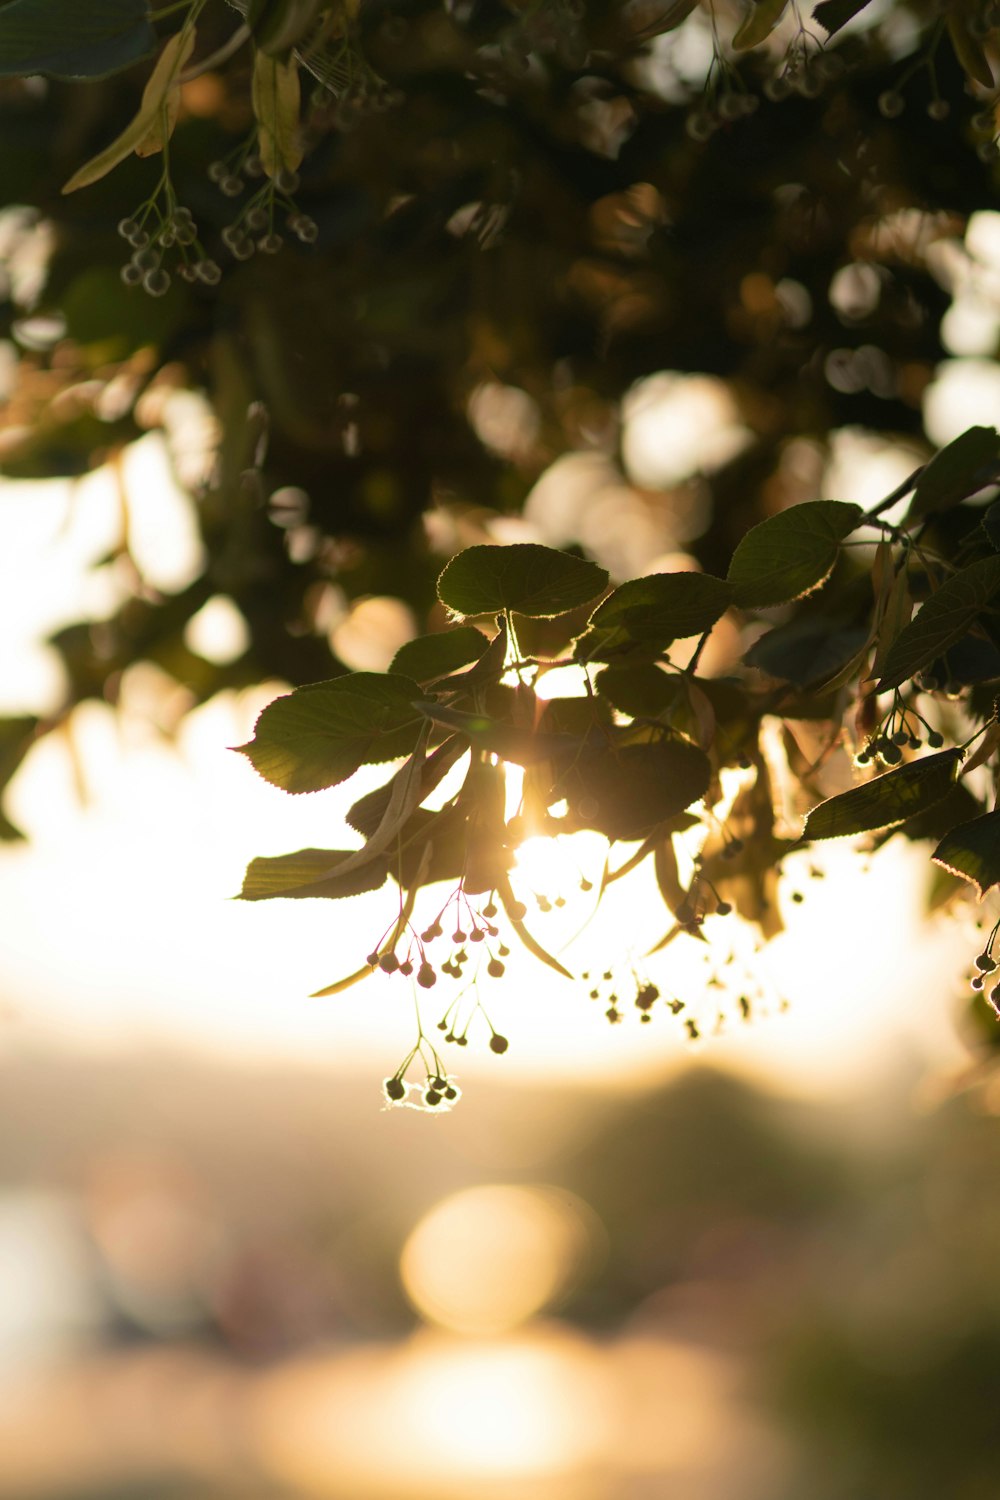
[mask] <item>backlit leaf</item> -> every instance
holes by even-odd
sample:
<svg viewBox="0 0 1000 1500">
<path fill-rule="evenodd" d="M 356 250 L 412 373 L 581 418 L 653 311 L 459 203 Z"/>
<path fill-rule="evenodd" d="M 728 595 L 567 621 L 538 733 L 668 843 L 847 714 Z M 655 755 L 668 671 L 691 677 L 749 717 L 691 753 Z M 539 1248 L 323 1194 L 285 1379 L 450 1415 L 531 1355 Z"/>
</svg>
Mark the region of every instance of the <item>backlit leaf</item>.
<svg viewBox="0 0 1000 1500">
<path fill-rule="evenodd" d="M 702 797 L 710 784 L 711 768 L 706 754 L 695 746 L 680 740 L 660 740 L 647 743 L 589 749 L 578 757 L 554 786 L 555 796 L 567 798 L 570 819 L 576 827 L 595 829 L 611 839 L 643 839 L 657 825 L 666 821 Z"/>
<path fill-rule="evenodd" d="M 194 28 L 188 27 L 171 37 L 165 45 L 146 85 L 139 110 L 128 126 L 111 144 L 80 168 L 63 187 L 62 191 L 67 194 L 98 181 L 140 147 L 148 144 L 159 128 L 162 148 L 162 117 L 166 111 L 169 123 L 170 97 L 177 87 L 177 80 L 193 49 L 195 38 Z"/>
<path fill-rule="evenodd" d="M 439 599 L 457 615 L 466 617 L 513 610 L 533 618 L 547 618 L 565 613 L 596 598 L 608 585 L 607 571 L 590 562 L 532 543 L 520 543 L 507 546 L 474 546 L 454 556 L 440 575 L 437 588 Z"/>
<path fill-rule="evenodd" d="M 828 36 L 832 36 L 865 8 L 872 0 L 820 0 L 813 10 L 813 17 L 826 31 Z"/>
<path fill-rule="evenodd" d="M 732 592 L 728 582 L 706 574 L 688 571 L 656 574 L 624 582 L 598 606 L 589 620 L 590 627 L 622 630 L 631 640 L 666 646 L 674 640 L 700 634 L 709 629 L 721 616 L 732 601 Z"/>
<path fill-rule="evenodd" d="M 736 547 L 728 572 L 734 602 L 741 607 L 758 608 L 789 602 L 810 592 L 824 582 L 836 563 L 840 543 L 857 525 L 863 513 L 858 505 L 836 501 L 813 501 L 794 506 L 752 528 Z"/>
<path fill-rule="evenodd" d="M 972 14 L 971 9 L 966 9 L 964 14 L 953 2 L 947 16 L 947 29 L 958 61 L 970 80 L 989 90 L 994 89 L 994 79 L 991 67 L 981 42 L 971 29 Z"/>
<path fill-rule="evenodd" d="M 746 664 L 780 680 L 787 681 L 801 688 L 822 683 L 834 676 L 856 658 L 868 639 L 868 630 L 861 626 L 845 625 L 821 616 L 813 616 L 778 627 L 762 636 L 754 643 L 744 657 Z"/>
<path fill-rule="evenodd" d="M 322 790 L 346 779 L 366 763 L 380 763 L 407 755 L 414 749 L 426 720 L 414 706 L 421 693 L 418 685 L 404 676 L 361 672 L 298 689 L 269 703 L 258 718 L 253 739 L 239 748 L 265 780 L 293 794 Z"/>
<path fill-rule="evenodd" d="M 362 797 L 352 806 L 346 816 L 347 824 L 367 839 L 371 839 L 382 823 L 394 795 L 397 781 L 412 763 L 408 762 L 387 783 Z M 467 751 L 467 746 L 457 735 L 445 741 L 420 763 L 420 794 L 418 803 L 430 794 L 452 767 Z"/>
<path fill-rule="evenodd" d="M 0 77 L 20 77 L 39 74 L 68 79 L 97 79 L 124 69 L 154 51 L 157 39 L 150 23 L 148 0 L 11 0 L 0 9 Z"/>
<path fill-rule="evenodd" d="M 843 837 L 892 827 L 925 810 L 944 798 L 952 788 L 961 757 L 959 750 L 949 749 L 917 760 L 881 775 L 863 785 L 838 795 L 820 804 L 810 812 L 806 820 L 803 839 L 814 840 Z"/>
<path fill-rule="evenodd" d="M 418 682 L 430 682 L 448 675 L 479 660 L 490 645 L 490 639 L 474 627 L 462 626 L 431 634 L 419 636 L 403 645 L 396 653 L 389 671 L 403 674 Z"/>
<path fill-rule="evenodd" d="M 253 109 L 258 127 L 258 147 L 264 171 L 273 179 L 282 168 L 294 171 L 301 163 L 303 152 L 299 122 L 300 106 L 300 77 L 298 64 L 293 57 L 283 62 L 258 48 L 254 54 L 251 94 Z"/>
<path fill-rule="evenodd" d="M 1000 883 L 1000 811 L 994 811 L 954 827 L 940 842 L 933 852 L 932 859 L 953 874 L 966 880 L 975 886 L 981 900 L 991 887 Z"/>
<path fill-rule="evenodd" d="M 751 9 L 732 38 L 732 45 L 736 51 L 747 50 L 763 43 L 771 33 L 780 20 L 788 4 L 788 0 L 752 0 Z"/>
<path fill-rule="evenodd" d="M 978 426 L 970 428 L 940 451 L 928 464 L 917 479 L 908 513 L 909 520 L 950 508 L 984 487 L 1000 465 L 1000 435 L 994 428 Z"/>
<path fill-rule="evenodd" d="M 380 889 L 389 873 L 385 857 L 372 858 L 362 867 L 355 867 L 349 872 L 340 873 L 338 867 L 344 865 L 356 851 L 317 849 L 309 848 L 283 856 L 254 858 L 247 868 L 239 899 L 252 901 L 275 898 L 294 898 L 313 897 L 338 899 Z"/>
<path fill-rule="evenodd" d="M 914 619 L 900 632 L 887 654 L 878 688 L 880 692 L 898 686 L 940 656 L 966 633 L 1000 590 L 1000 555 L 974 562 L 948 579 L 923 605 Z"/>
</svg>

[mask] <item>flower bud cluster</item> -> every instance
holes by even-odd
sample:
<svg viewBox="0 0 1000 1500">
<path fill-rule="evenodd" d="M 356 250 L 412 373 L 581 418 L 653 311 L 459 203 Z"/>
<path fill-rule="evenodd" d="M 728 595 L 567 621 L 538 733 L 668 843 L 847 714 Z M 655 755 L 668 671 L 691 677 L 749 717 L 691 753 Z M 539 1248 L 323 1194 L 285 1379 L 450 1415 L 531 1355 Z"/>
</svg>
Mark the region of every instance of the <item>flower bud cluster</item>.
<svg viewBox="0 0 1000 1500">
<path fill-rule="evenodd" d="M 283 228 L 301 243 L 306 245 L 315 243 L 319 233 L 317 222 L 297 207 L 294 196 L 300 185 L 299 174 L 283 166 L 273 177 L 265 177 L 260 155 L 243 146 L 234 158 L 213 161 L 208 168 L 208 175 L 225 197 L 240 198 L 254 180 L 263 179 L 234 219 L 221 233 L 222 242 L 235 260 L 246 261 L 258 252 L 269 255 L 278 253 L 285 245 L 285 238 L 276 226 L 280 215 L 284 213 Z"/>
<path fill-rule="evenodd" d="M 164 296 L 173 282 L 166 263 L 172 260 L 174 273 L 180 279 L 214 286 L 221 277 L 220 267 L 203 252 L 192 210 L 176 201 L 171 184 L 167 181 L 164 187 L 165 200 L 161 205 L 159 192 L 118 223 L 118 233 L 132 248 L 131 256 L 121 269 L 121 279 L 126 286 L 141 287 L 152 297 Z"/>
</svg>

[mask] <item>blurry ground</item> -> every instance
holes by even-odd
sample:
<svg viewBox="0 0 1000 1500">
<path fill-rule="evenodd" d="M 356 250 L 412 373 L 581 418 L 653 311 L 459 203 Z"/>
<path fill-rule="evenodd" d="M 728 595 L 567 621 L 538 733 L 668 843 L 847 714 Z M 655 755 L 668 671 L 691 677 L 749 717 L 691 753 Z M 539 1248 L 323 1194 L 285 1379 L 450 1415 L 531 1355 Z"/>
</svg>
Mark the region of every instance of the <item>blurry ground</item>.
<svg viewBox="0 0 1000 1500">
<path fill-rule="evenodd" d="M 289 1500 L 299 1496 L 459 1496 L 718 1500 L 995 1495 L 1000 1416 L 999 1133 L 971 1093 L 919 1114 L 912 1080 L 901 1078 L 839 1107 L 792 1105 L 700 1068 L 653 1093 L 478 1086 L 449 1118 L 381 1110 L 372 1084 L 301 1069 L 240 1069 L 183 1057 L 132 1055 L 106 1060 L 48 1053 L 7 1060 L 0 1114 L 0 1495 L 20 1500 Z"/>
</svg>

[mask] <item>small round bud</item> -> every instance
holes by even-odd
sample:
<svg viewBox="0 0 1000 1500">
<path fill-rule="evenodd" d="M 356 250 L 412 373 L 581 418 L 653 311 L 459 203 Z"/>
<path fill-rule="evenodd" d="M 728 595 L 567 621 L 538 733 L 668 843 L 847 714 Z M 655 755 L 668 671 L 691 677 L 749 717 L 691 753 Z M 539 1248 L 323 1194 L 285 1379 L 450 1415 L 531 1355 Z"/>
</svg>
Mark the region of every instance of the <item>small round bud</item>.
<svg viewBox="0 0 1000 1500">
<path fill-rule="evenodd" d="M 944 737 L 939 731 L 931 731 L 927 737 L 927 744 L 929 748 L 936 749 L 940 749 L 944 744 Z"/>
<path fill-rule="evenodd" d="M 937 98 L 930 101 L 927 106 L 927 114 L 930 119 L 939 122 L 944 120 L 950 115 L 950 106 L 947 100 Z"/>
<path fill-rule="evenodd" d="M 226 163 L 221 160 L 215 160 L 209 164 L 207 171 L 207 175 L 210 181 L 219 184 L 229 176 L 229 170 Z"/>
<path fill-rule="evenodd" d="M 524 919 L 527 910 L 525 904 L 519 901 L 516 901 L 511 903 L 508 909 L 508 914 L 512 921 L 520 921 Z"/>
<path fill-rule="evenodd" d="M 997 967 L 997 963 L 988 952 L 983 952 L 976 957 L 975 962 L 976 967 L 980 972 L 987 973 L 993 972 Z"/>
<path fill-rule="evenodd" d="M 130 217 L 124 217 L 119 222 L 117 226 L 117 233 L 123 238 L 130 241 L 132 237 L 138 230 L 139 226 L 136 220 Z"/>
<path fill-rule="evenodd" d="M 423 962 L 418 969 L 416 978 L 419 985 L 423 988 L 432 988 L 436 983 L 437 975 L 433 967 L 428 962 Z"/>
<path fill-rule="evenodd" d="M 413 973 L 413 964 L 411 960 L 408 959 L 399 964 L 399 973 L 407 977 Z"/>
<path fill-rule="evenodd" d="M 499 944 L 497 951 L 500 957 L 508 957 L 510 951 L 508 947 L 504 944 Z"/>
<path fill-rule="evenodd" d="M 286 167 L 281 167 L 274 177 L 274 183 L 277 190 L 282 193 L 291 194 L 296 192 L 300 184 L 300 179 L 298 173 Z"/>
<path fill-rule="evenodd" d="M 910 737 L 908 731 L 901 729 L 893 734 L 892 741 L 895 745 L 901 747 L 908 744 Z"/>
<path fill-rule="evenodd" d="M 425 1090 L 423 1097 L 425 1105 L 429 1107 L 435 1107 L 441 1102 L 442 1094 L 437 1089 L 429 1088 Z"/>
<path fill-rule="evenodd" d="M 174 236 L 177 244 L 181 246 L 188 246 L 193 244 L 197 238 L 197 229 L 193 222 L 183 220 L 175 225 Z"/>
<path fill-rule="evenodd" d="M 378 961 L 378 965 L 382 972 L 388 974 L 394 973 L 399 967 L 399 961 L 394 952 L 387 952 L 380 955 Z"/>
<path fill-rule="evenodd" d="M 890 89 L 882 92 L 878 99 L 878 109 L 884 118 L 897 118 L 905 111 L 905 101 L 902 94 L 895 90 Z"/>
<path fill-rule="evenodd" d="M 733 908 L 730 902 L 724 901 L 720 901 L 716 908 L 716 914 L 724 916 L 731 914 Z"/>
<path fill-rule="evenodd" d="M 247 211 L 244 222 L 247 229 L 256 232 L 266 229 L 269 223 L 269 214 L 260 204 Z"/>
<path fill-rule="evenodd" d="M 473 927 L 470 933 L 470 941 L 474 943 L 478 943 L 483 941 L 485 937 L 485 933 L 484 929 L 477 927 Z"/>
<path fill-rule="evenodd" d="M 148 294 L 155 297 L 163 296 L 168 290 L 171 284 L 171 278 L 167 272 L 161 268 L 156 268 L 148 271 L 143 278 L 143 287 Z"/>
<path fill-rule="evenodd" d="M 279 252 L 283 246 L 284 242 L 283 238 L 280 234 L 272 232 L 262 237 L 258 242 L 257 246 L 260 251 L 266 254 L 275 254 Z"/>
<path fill-rule="evenodd" d="M 497 958 L 492 958 L 487 967 L 487 972 L 491 977 L 498 978 L 502 977 L 505 971 L 505 966 L 501 960 Z"/>
<path fill-rule="evenodd" d="M 244 237 L 230 247 L 230 252 L 235 260 L 242 261 L 246 261 L 253 257 L 255 249 L 253 242 L 248 237 Z"/>
<path fill-rule="evenodd" d="M 497 914 L 497 907 L 492 901 L 482 908 L 482 915 L 486 918 L 494 918 Z"/>
<path fill-rule="evenodd" d="M 491 1050 L 496 1054 L 501 1055 L 507 1051 L 510 1043 L 506 1037 L 498 1033 L 494 1033 L 491 1038 L 489 1045 Z"/>
<path fill-rule="evenodd" d="M 125 285 L 131 287 L 139 285 L 143 278 L 143 271 L 131 261 L 122 266 L 120 273 L 120 278 Z"/>
<path fill-rule="evenodd" d="M 251 153 L 244 161 L 242 170 L 248 177 L 255 178 L 259 178 L 263 172 L 263 163 L 259 154 L 255 153 Z"/>
<path fill-rule="evenodd" d="M 971 981 L 971 988 L 975 991 L 980 991 L 984 988 L 985 982 L 984 978 L 981 974 L 973 977 Z"/>
<path fill-rule="evenodd" d="M 898 765 L 902 760 L 902 752 L 893 742 L 887 741 L 880 745 L 879 754 L 884 763 L 891 765 Z"/>
<path fill-rule="evenodd" d="M 1000 154 L 1000 148 L 995 140 L 987 140 L 979 143 L 976 149 L 976 153 L 979 160 L 984 163 L 989 163 L 995 161 Z"/>
<path fill-rule="evenodd" d="M 240 195 L 244 189 L 244 184 L 241 178 L 234 175 L 223 178 L 219 184 L 220 191 L 227 197 L 234 198 Z"/>
<path fill-rule="evenodd" d="M 405 1096 L 406 1089 L 404 1083 L 398 1076 L 384 1080 L 383 1087 L 385 1094 L 390 1101 L 397 1102 Z"/>
<path fill-rule="evenodd" d="M 135 250 L 141 250 L 146 248 L 150 243 L 150 234 L 144 229 L 137 227 L 128 237 L 129 242 Z"/>
<path fill-rule="evenodd" d="M 377 950 L 374 950 L 368 954 L 366 961 L 370 967 L 374 968 L 378 966 L 380 961 L 380 957 Z"/>
<path fill-rule="evenodd" d="M 197 263 L 196 268 L 198 279 L 207 285 L 217 285 L 221 279 L 221 269 L 216 261 L 206 259 Z"/>
<path fill-rule="evenodd" d="M 450 1085 L 443 1090 L 445 1098 L 450 1101 L 455 1100 L 458 1096 L 458 1092 L 456 1088 Z"/>
</svg>

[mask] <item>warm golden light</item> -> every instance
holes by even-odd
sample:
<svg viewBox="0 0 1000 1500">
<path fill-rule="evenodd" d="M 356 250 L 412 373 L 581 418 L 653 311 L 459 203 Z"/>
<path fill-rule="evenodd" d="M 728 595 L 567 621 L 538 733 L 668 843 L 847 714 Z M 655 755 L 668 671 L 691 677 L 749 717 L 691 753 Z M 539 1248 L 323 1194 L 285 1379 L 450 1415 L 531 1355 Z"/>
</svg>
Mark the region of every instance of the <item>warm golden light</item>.
<svg viewBox="0 0 1000 1500">
<path fill-rule="evenodd" d="M 549 1188 L 493 1185 L 464 1190 L 441 1201 L 421 1219 L 403 1247 L 400 1270 L 406 1292 L 417 1309 L 432 1321 L 462 1333 L 484 1335 L 507 1331 L 546 1307 L 592 1263 L 602 1234 L 591 1210 L 570 1193 Z"/>
<path fill-rule="evenodd" d="M 581 1336 L 547 1324 L 501 1341 L 468 1341 L 427 1329 L 397 1350 L 359 1349 L 330 1359 L 297 1363 L 264 1378 L 258 1390 L 254 1421 L 260 1461 L 282 1481 L 317 1494 L 359 1497 L 470 1496 L 480 1484 L 491 1494 L 534 1500 L 561 1500 L 590 1494 L 580 1481 L 608 1451 L 616 1405 L 598 1350 Z"/>
</svg>

